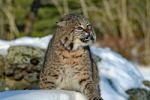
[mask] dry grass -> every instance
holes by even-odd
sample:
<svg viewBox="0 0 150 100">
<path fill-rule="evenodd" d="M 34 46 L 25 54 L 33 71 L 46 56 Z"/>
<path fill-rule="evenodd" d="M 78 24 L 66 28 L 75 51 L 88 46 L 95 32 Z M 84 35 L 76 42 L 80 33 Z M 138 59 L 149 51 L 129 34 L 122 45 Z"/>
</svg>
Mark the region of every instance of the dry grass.
<svg viewBox="0 0 150 100">
<path fill-rule="evenodd" d="M 83 13 L 83 15 L 89 18 L 89 19 L 92 23 L 93 24 L 97 34 L 98 45 L 104 47 L 108 46 L 112 48 L 112 49 L 121 53 L 126 57 L 140 63 L 147 64 L 150 62 L 150 12 L 149 14 L 150 8 L 150 0 L 77 0 L 50 0 L 46 1 L 49 2 L 54 5 L 59 13 L 58 17 L 59 16 L 70 12 L 79 12 Z M 1 28 L 3 21 L 4 18 L 0 17 L 0 29 L 2 35 L 3 31 L 4 31 L 2 27 Z M 43 1 L 44 3 L 44 0 L 40 0 Z"/>
<path fill-rule="evenodd" d="M 148 64 L 150 61 L 150 12 L 149 14 L 150 8 L 150 1 L 148 0 L 101 0 L 101 2 L 98 2 L 97 5 L 92 4 L 91 2 L 87 2 L 88 8 L 88 12 L 91 20 L 92 20 L 95 27 L 97 31 L 98 36 L 99 45 L 104 47 L 109 46 L 113 49 L 121 53 L 128 58 L 132 59 L 139 63 Z"/>
</svg>

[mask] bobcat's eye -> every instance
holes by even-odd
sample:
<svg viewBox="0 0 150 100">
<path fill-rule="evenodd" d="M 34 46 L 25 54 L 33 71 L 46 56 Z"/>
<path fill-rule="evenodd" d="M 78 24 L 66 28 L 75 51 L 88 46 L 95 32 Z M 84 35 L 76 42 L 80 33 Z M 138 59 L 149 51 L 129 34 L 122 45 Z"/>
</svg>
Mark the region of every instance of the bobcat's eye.
<svg viewBox="0 0 150 100">
<path fill-rule="evenodd" d="M 81 27 L 77 27 L 77 30 L 82 31 L 83 31 L 83 28 Z"/>
</svg>

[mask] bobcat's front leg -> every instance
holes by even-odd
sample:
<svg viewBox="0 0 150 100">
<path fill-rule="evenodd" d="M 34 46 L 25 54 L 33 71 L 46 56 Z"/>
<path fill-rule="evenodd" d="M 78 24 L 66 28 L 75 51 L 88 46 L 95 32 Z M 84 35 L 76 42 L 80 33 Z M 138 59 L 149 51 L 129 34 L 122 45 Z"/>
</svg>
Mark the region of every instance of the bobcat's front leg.
<svg viewBox="0 0 150 100">
<path fill-rule="evenodd" d="M 82 74 L 81 72 L 79 76 L 78 74 L 78 78 L 80 87 L 81 94 L 82 92 L 88 99 L 89 100 L 101 100 L 100 95 L 100 94 L 97 88 L 97 83 L 96 85 L 92 78 L 90 72 L 85 71 L 83 72 L 82 70 Z"/>
<path fill-rule="evenodd" d="M 100 95 L 96 88 L 95 89 L 95 85 L 91 83 L 86 83 L 88 84 L 85 84 L 83 91 L 83 92 L 86 96 L 88 99 L 89 100 L 101 100 Z"/>
</svg>

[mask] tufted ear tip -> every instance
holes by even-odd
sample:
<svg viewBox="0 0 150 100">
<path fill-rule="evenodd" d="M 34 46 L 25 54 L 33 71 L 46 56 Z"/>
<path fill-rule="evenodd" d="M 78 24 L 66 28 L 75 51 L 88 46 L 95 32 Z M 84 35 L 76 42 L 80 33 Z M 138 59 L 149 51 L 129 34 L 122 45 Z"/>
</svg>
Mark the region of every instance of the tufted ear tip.
<svg viewBox="0 0 150 100">
<path fill-rule="evenodd" d="M 58 26 L 62 27 L 65 26 L 66 26 L 66 21 L 59 21 L 61 22 L 56 22 Z"/>
</svg>

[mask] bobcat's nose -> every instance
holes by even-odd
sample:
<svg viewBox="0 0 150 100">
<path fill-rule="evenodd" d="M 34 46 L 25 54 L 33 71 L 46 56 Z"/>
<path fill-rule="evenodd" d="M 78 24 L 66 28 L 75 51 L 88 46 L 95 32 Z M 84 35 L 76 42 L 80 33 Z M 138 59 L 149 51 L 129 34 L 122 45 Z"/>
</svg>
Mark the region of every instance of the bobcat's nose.
<svg viewBox="0 0 150 100">
<path fill-rule="evenodd" d="M 91 34 L 86 32 L 85 35 L 85 40 L 90 40 L 91 35 L 89 35 Z"/>
</svg>

